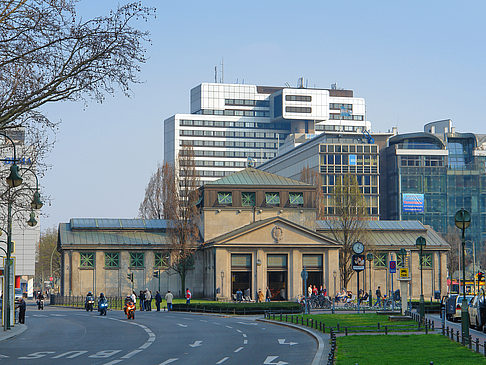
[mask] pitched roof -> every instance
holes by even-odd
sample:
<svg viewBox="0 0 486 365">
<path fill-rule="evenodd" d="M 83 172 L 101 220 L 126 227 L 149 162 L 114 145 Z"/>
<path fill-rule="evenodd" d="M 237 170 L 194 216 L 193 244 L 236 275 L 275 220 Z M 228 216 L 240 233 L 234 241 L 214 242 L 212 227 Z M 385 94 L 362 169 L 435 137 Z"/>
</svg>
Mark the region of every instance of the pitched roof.
<svg viewBox="0 0 486 365">
<path fill-rule="evenodd" d="M 418 221 L 367 221 L 367 228 L 369 232 L 366 237 L 366 242 L 362 242 L 372 246 L 391 247 L 396 246 L 400 248 L 416 249 L 416 240 L 419 236 L 423 236 L 426 240 L 425 250 L 430 249 L 437 249 L 439 248 L 449 250 L 450 246 L 432 227 L 425 225 Z M 317 225 L 317 231 L 327 236 L 332 229 L 332 220 L 320 221 L 316 221 Z M 340 229 L 337 222 L 337 229 Z"/>
<path fill-rule="evenodd" d="M 219 185 L 237 185 L 260 186 L 288 186 L 311 187 L 312 185 L 296 180 L 252 168 L 245 168 L 245 169 L 215 181 L 210 182 L 205 184 L 205 186 Z"/>
<path fill-rule="evenodd" d="M 61 248 L 66 246 L 75 245 L 89 245 L 93 246 L 104 245 L 115 246 L 125 245 L 132 246 L 156 246 L 161 245 L 168 246 L 170 241 L 165 229 L 159 229 L 133 228 L 113 227 L 101 229 L 98 227 L 82 227 L 81 229 L 72 227 L 70 223 L 61 223 L 59 226 L 59 241 L 58 243 Z"/>
</svg>

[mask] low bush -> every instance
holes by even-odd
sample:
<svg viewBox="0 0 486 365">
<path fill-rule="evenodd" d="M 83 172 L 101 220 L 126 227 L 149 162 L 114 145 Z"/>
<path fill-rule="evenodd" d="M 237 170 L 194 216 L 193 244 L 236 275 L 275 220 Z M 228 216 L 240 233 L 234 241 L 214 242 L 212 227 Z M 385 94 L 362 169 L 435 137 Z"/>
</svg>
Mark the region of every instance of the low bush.
<svg viewBox="0 0 486 365">
<path fill-rule="evenodd" d="M 276 302 L 254 303 L 245 303 L 223 302 L 218 303 L 205 303 L 183 304 L 173 304 L 173 310 L 176 311 L 204 312 L 217 313 L 244 314 L 261 314 L 267 311 L 287 313 L 300 313 L 301 307 L 297 302 Z"/>
</svg>

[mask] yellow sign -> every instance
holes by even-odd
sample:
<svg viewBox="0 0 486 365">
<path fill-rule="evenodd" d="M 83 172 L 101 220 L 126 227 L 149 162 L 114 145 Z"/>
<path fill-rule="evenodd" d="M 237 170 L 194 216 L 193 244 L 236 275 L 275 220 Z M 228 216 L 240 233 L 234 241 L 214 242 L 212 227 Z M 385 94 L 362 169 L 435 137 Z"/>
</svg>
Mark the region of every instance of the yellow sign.
<svg viewBox="0 0 486 365">
<path fill-rule="evenodd" d="M 400 278 L 408 278 L 409 276 L 409 269 L 407 268 L 400 268 Z"/>
</svg>

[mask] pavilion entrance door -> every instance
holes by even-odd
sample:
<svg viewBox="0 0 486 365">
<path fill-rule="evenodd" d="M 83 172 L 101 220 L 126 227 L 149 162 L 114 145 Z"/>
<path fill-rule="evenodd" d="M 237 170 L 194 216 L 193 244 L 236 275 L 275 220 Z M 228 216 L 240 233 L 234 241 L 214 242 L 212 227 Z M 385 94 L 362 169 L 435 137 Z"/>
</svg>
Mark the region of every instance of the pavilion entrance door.
<svg viewBox="0 0 486 365">
<path fill-rule="evenodd" d="M 271 300 L 287 300 L 288 298 L 287 294 L 288 286 L 288 258 L 286 254 L 268 254 L 267 257 L 267 285 L 270 290 L 271 294 Z M 266 287 L 261 289 L 266 293 Z"/>
</svg>

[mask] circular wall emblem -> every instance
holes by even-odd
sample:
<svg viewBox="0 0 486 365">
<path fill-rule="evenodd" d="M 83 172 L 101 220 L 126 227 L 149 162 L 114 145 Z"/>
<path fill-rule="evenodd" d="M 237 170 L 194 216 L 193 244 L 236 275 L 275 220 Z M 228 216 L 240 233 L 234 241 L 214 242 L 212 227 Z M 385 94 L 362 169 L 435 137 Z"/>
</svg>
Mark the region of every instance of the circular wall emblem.
<svg viewBox="0 0 486 365">
<path fill-rule="evenodd" d="M 278 243 L 282 240 L 283 236 L 283 231 L 280 227 L 276 226 L 272 229 L 271 233 L 276 243 Z"/>
</svg>

